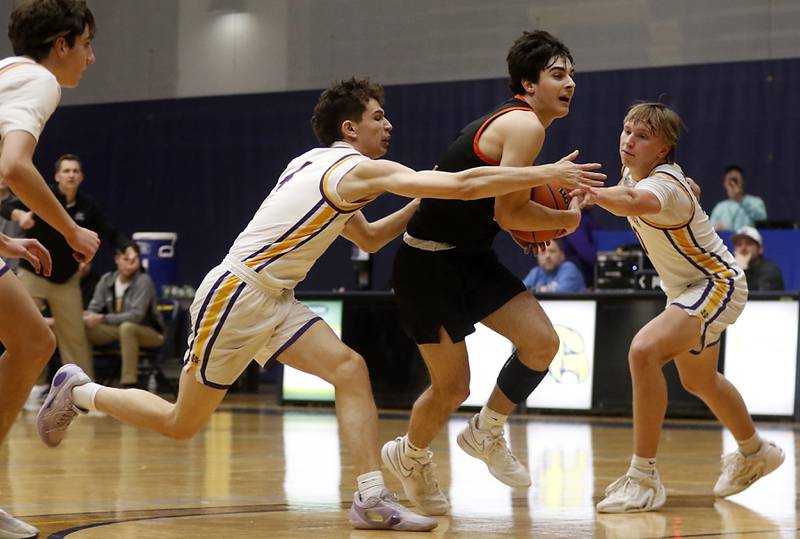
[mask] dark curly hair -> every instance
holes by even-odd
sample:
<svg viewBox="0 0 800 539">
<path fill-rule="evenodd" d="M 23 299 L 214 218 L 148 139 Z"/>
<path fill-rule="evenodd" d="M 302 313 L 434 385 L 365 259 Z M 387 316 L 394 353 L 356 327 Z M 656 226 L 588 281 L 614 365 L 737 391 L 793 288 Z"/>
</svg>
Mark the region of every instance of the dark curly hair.
<svg viewBox="0 0 800 539">
<path fill-rule="evenodd" d="M 510 81 L 509 85 L 513 92 L 520 94 L 525 93 L 522 83 L 523 79 L 537 84 L 541 72 L 552 65 L 556 60 L 563 58 L 574 64 L 571 53 L 566 45 L 546 31 L 538 30 L 531 32 L 526 32 L 514 42 L 506 57 Z"/>
<path fill-rule="evenodd" d="M 69 46 L 73 47 L 76 39 L 88 26 L 91 37 L 95 32 L 95 22 L 94 17 L 85 0 L 23 0 L 11 14 L 8 29 L 8 35 L 15 55 L 26 55 L 39 62 L 46 58 L 57 38 L 64 37 Z"/>
<path fill-rule="evenodd" d="M 360 79 L 354 77 L 347 80 L 339 81 L 333 84 L 321 94 L 314 109 L 311 121 L 312 127 L 317 138 L 322 145 L 327 146 L 343 138 L 340 125 L 346 120 L 359 121 L 370 99 L 374 99 L 383 106 L 384 99 L 384 90 L 380 84 L 371 82 L 368 78 Z"/>
</svg>

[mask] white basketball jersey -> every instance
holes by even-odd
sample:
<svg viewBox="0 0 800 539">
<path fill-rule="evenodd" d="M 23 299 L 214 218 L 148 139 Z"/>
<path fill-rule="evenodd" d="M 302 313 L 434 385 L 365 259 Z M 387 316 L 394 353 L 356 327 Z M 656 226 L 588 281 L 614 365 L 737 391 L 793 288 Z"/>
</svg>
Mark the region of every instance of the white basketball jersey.
<svg viewBox="0 0 800 539">
<path fill-rule="evenodd" d="M 61 90 L 55 76 L 43 66 L 26 57 L 11 57 L 0 60 L 0 140 L 10 132 L 16 130 L 26 131 L 38 140 L 45 124 L 57 106 L 61 95 Z"/>
<path fill-rule="evenodd" d="M 280 176 L 276 185 L 257 211 L 249 224 L 236 240 L 229 251 L 228 257 L 235 259 L 280 287 L 290 289 L 303 280 L 313 265 L 339 235 L 351 214 L 369 203 L 372 199 L 353 203 L 346 202 L 339 196 L 337 188 L 339 181 L 355 166 L 368 158 L 344 142 L 336 142 L 330 147 L 313 149 L 292 160 Z"/>
<path fill-rule="evenodd" d="M 660 276 L 663 288 L 668 291 L 675 291 L 704 279 L 728 280 L 740 275 L 742 271 L 714 229 L 691 190 L 681 168 L 675 164 L 664 164 L 655 168 L 648 177 L 638 182 L 632 179 L 627 168 L 623 169 L 622 185 L 633 188 L 648 190 L 659 198 L 662 208 L 659 213 L 628 218 L 646 253 Z"/>
</svg>

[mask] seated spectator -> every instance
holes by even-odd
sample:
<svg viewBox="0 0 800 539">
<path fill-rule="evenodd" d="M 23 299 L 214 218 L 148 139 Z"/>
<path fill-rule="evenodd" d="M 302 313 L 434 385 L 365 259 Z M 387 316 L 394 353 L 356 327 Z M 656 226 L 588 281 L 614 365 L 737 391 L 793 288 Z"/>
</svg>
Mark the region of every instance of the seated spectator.
<svg viewBox="0 0 800 539">
<path fill-rule="evenodd" d="M 731 238 L 734 248 L 734 256 L 740 267 L 745 271 L 749 291 L 755 291 L 784 290 L 784 283 L 781 270 L 775 263 L 763 256 L 763 245 L 760 233 L 754 227 L 741 227 Z"/>
<path fill-rule="evenodd" d="M 525 286 L 534 293 L 541 292 L 577 293 L 586 291 L 585 282 L 581 272 L 573 262 L 566 260 L 560 239 L 551 242 L 546 248 L 537 255 L 538 266 L 534 267 L 524 279 Z"/>
<path fill-rule="evenodd" d="M 162 345 L 164 341 L 164 323 L 157 307 L 157 300 L 153 281 L 146 273 L 142 272 L 139 256 L 140 252 L 138 244 L 132 242 L 122 250 L 117 250 L 115 257 L 116 271 L 107 273 L 100 278 L 89 306 L 83 317 L 89 339 L 95 345 L 102 345 L 117 341 L 120 343 L 122 365 L 120 383 L 123 388 L 136 387 L 140 346 L 153 347 Z"/>
<path fill-rule="evenodd" d="M 767 216 L 765 205 L 760 197 L 744 194 L 744 179 L 742 169 L 736 165 L 730 165 L 725 171 L 723 183 L 728 199 L 720 202 L 713 208 L 710 219 L 716 230 L 737 230 L 742 227 L 754 227 L 757 221 L 765 220 Z"/>
</svg>

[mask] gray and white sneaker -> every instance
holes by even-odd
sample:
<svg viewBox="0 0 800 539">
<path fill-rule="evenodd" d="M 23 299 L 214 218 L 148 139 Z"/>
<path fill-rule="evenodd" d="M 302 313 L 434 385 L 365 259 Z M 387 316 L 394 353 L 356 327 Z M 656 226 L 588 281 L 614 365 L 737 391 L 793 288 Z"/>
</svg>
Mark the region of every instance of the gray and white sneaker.
<svg viewBox="0 0 800 539">
<path fill-rule="evenodd" d="M 12 516 L 0 508 L 0 539 L 31 539 L 38 536 L 39 530 L 32 526 Z"/>
<path fill-rule="evenodd" d="M 762 439 L 762 445 L 756 453 L 746 456 L 738 449 L 722 457 L 722 472 L 714 488 L 714 494 L 719 497 L 726 497 L 743 491 L 759 479 L 777 469 L 783 462 L 785 458 L 784 451 L 772 441 Z"/>
<path fill-rule="evenodd" d="M 61 367 L 57 372 L 52 381 L 49 392 L 37 416 L 37 428 L 39 436 L 48 447 L 57 447 L 63 439 L 67 428 L 77 414 L 87 414 L 88 410 L 83 409 L 75 405 L 72 396 L 72 389 L 77 386 L 83 385 L 92 381 L 81 368 L 73 364 L 68 364 Z"/>
<path fill-rule="evenodd" d="M 504 437 L 504 431 L 502 427 L 494 427 L 489 430 L 478 429 L 478 413 L 470 419 L 468 426 L 457 435 L 458 445 L 469 455 L 485 462 L 490 473 L 498 480 L 511 487 L 529 487 L 531 483 L 530 475 L 528 471 L 511 452 Z"/>
<path fill-rule="evenodd" d="M 381 454 L 383 463 L 400 481 L 406 494 L 422 513 L 429 515 L 443 515 L 449 511 L 450 505 L 446 497 L 441 490 L 434 476 L 435 465 L 432 461 L 432 452 L 428 451 L 424 458 L 413 458 L 404 454 L 402 436 L 388 442 L 382 447 Z"/>
<path fill-rule="evenodd" d="M 646 474 L 631 467 L 626 474 L 615 481 L 605 489 L 606 497 L 597 504 L 596 508 L 599 513 L 633 513 L 657 510 L 665 504 L 666 498 L 666 492 L 657 472 L 652 475 Z"/>
</svg>

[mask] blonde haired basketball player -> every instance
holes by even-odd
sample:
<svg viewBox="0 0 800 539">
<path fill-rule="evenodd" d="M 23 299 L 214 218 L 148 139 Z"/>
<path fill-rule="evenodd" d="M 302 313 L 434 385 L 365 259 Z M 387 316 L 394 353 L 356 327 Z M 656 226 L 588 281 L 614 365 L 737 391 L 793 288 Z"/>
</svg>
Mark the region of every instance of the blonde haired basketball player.
<svg viewBox="0 0 800 539">
<path fill-rule="evenodd" d="M 191 308 L 192 332 L 175 405 L 145 391 L 112 389 L 94 384 L 74 365 L 62 367 L 39 414 L 38 429 L 45 444 L 58 446 L 76 412 L 95 409 L 133 425 L 179 439 L 188 439 L 198 431 L 221 402 L 227 390 L 254 357 L 262 366 L 271 358 L 324 379 L 334 386 L 341 436 L 356 464 L 358 487 L 349 515 L 355 528 L 377 528 L 401 530 L 430 530 L 437 522 L 405 509 L 384 486 L 378 455 L 377 416 L 364 359 L 341 342 L 327 324 L 294 298 L 293 289 L 339 234 L 371 252 L 379 248 L 402 232 L 417 203 L 370 224 L 359 210 L 385 191 L 406 196 L 473 199 L 507 193 L 554 181 L 572 187 L 598 185 L 597 164 L 578 165 L 567 159 L 552 165 L 520 168 L 484 167 L 453 174 L 433 171 L 417 172 L 388 160 L 378 160 L 388 149 L 392 128 L 382 108 L 383 88 L 366 80 L 353 79 L 335 84 L 320 95 L 311 123 L 322 145 L 292 160 L 245 230 L 239 235 L 222 263 L 210 271 L 201 284 Z"/>
<path fill-rule="evenodd" d="M 38 216 L 63 235 L 77 256 L 87 261 L 93 257 L 100 243 L 96 233 L 78 226 L 51 192 L 32 160 L 39 137 L 60 99 L 61 87 L 76 88 L 87 66 L 95 62 L 91 42 L 95 26 L 93 15 L 83 0 L 33 0 L 20 3 L 11 14 L 8 33 L 15 56 L 0 60 L 0 176 L 14 193 Z M 0 259 L 0 339 L 6 350 L 0 356 L 0 442 L 4 439 L 39 374 L 53 353 L 55 339 L 30 296 L 6 264 Z M 25 258 L 38 270 L 50 275 L 50 255 L 36 240 L 12 240 L 2 235 L 0 239 L 0 255 Z M 39 530 L 0 511 L 0 539 L 34 537 Z"/>
<path fill-rule="evenodd" d="M 666 362 L 675 360 L 683 387 L 704 401 L 722 423 L 732 432 L 739 446 L 736 451 L 723 457 L 721 474 L 714 488 L 715 495 L 723 497 L 742 491 L 758 479 L 776 469 L 784 460 L 784 452 L 772 442 L 760 438 L 739 392 L 717 369 L 720 336 L 726 327 L 734 322 L 745 307 L 748 291 L 744 273 L 720 239 L 697 200 L 699 191 L 673 160 L 682 122 L 676 113 L 660 103 L 643 103 L 632 106 L 624 120 L 619 149 L 623 166 L 622 179 L 617 186 L 577 194 L 617 215 L 626 217 L 658 273 L 667 296 L 667 308 L 638 332 L 630 345 L 629 358 L 633 386 L 634 452 L 629 470 L 606 489 L 605 498 L 596 505 L 599 512 L 621 513 L 656 510 L 665 503 L 666 493 L 656 469 L 656 454 L 667 401 L 667 391 L 662 369 Z"/>
</svg>

